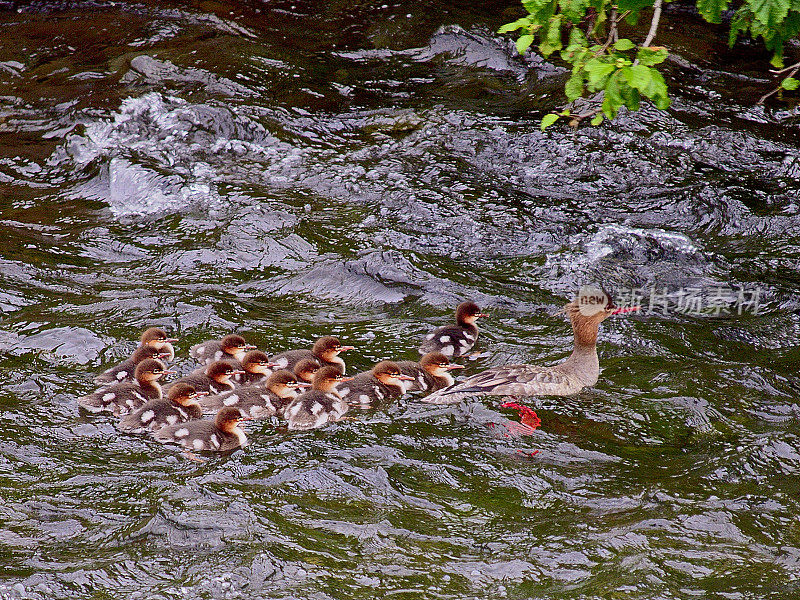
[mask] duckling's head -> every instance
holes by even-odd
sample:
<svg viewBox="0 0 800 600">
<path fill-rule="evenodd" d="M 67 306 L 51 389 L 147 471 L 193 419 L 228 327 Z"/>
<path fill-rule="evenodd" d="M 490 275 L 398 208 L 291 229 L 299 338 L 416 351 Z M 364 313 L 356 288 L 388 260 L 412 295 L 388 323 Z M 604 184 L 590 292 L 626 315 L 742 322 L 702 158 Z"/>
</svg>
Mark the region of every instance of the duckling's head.
<svg viewBox="0 0 800 600">
<path fill-rule="evenodd" d="M 200 396 L 208 395 L 207 392 L 198 392 L 192 385 L 184 383 L 177 383 L 169 389 L 167 395 L 168 399 L 175 404 L 186 406 L 197 404 L 196 398 Z"/>
<path fill-rule="evenodd" d="M 311 383 L 315 374 L 319 370 L 320 365 L 316 360 L 310 359 L 303 359 L 296 364 L 293 370 L 298 380 Z"/>
<path fill-rule="evenodd" d="M 442 378 L 447 378 L 447 373 L 451 370 L 465 368 L 461 364 L 450 363 L 448 358 L 440 352 L 431 352 L 423 356 L 419 362 L 420 366 L 432 376 Z"/>
<path fill-rule="evenodd" d="M 324 336 L 315 343 L 312 352 L 326 362 L 334 362 L 338 355 L 342 352 L 353 349 L 355 347 L 341 345 L 339 339 L 333 336 Z"/>
<path fill-rule="evenodd" d="M 168 338 L 166 334 L 162 329 L 153 327 L 155 328 L 150 328 L 144 331 L 141 337 L 141 346 L 149 346 L 160 350 L 165 348 L 178 340 L 175 338 Z"/>
<path fill-rule="evenodd" d="M 257 350 L 253 350 L 246 353 L 241 361 L 243 369 L 247 372 L 253 374 L 262 374 L 269 375 L 271 372 L 271 368 L 277 366 L 276 363 L 271 362 L 268 357 L 264 352 Z"/>
<path fill-rule="evenodd" d="M 402 374 L 398 365 L 391 361 L 382 361 L 374 366 L 371 371 L 372 375 L 382 383 L 386 385 L 398 387 L 404 390 L 404 385 L 402 381 L 414 380 L 412 377 Z"/>
<path fill-rule="evenodd" d="M 228 362 L 222 361 L 215 361 L 206 369 L 206 376 L 220 384 L 228 384 L 231 377 L 238 374 L 243 374 L 244 372 Z"/>
<path fill-rule="evenodd" d="M 297 380 L 293 373 L 287 370 L 278 370 L 269 377 L 266 383 L 266 387 L 280 398 L 287 399 L 291 399 L 297 396 L 297 390 L 301 385 Z"/>
<path fill-rule="evenodd" d="M 222 338 L 220 344 L 223 352 L 241 361 L 248 350 L 256 349 L 254 345 L 248 344 L 242 336 L 235 334 L 231 334 Z"/>
<path fill-rule="evenodd" d="M 489 316 L 487 314 L 481 313 L 480 308 L 473 302 L 469 301 L 459 304 L 456 310 L 456 320 L 459 325 L 474 325 L 477 318 Z"/>
<path fill-rule="evenodd" d="M 223 407 L 217 414 L 215 418 L 215 424 L 217 428 L 227 433 L 234 433 L 234 430 L 239 422 L 247 419 L 237 407 Z"/>
<path fill-rule="evenodd" d="M 135 350 L 132 356 L 133 362 L 137 364 L 143 360 L 150 358 L 151 359 L 158 359 L 169 358 L 169 353 L 148 345 L 142 345 Z"/>
<path fill-rule="evenodd" d="M 351 377 L 345 377 L 344 375 L 338 367 L 333 365 L 329 365 L 321 368 L 315 374 L 312 384 L 312 388 L 326 393 L 331 391 L 338 383 L 351 380 Z"/>
<path fill-rule="evenodd" d="M 135 377 L 138 382 L 143 383 L 151 384 L 166 374 L 170 374 L 175 373 L 175 371 L 167 370 L 162 362 L 156 359 L 145 359 L 137 365 L 135 372 Z"/>
</svg>

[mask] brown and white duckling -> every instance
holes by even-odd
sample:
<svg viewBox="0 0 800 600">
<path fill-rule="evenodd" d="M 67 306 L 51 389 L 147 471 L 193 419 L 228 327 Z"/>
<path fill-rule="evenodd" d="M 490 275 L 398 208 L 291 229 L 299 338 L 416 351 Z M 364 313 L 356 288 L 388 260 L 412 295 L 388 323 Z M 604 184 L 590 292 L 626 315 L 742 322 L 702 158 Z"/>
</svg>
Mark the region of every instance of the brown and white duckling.
<svg viewBox="0 0 800 600">
<path fill-rule="evenodd" d="M 234 389 L 234 385 L 230 381 L 233 376 L 244 374 L 244 371 L 227 361 L 222 360 L 213 362 L 203 371 L 195 371 L 175 381 L 172 385 L 176 385 L 179 383 L 186 383 L 193 386 L 198 391 L 207 392 L 210 394 L 217 394 Z"/>
<path fill-rule="evenodd" d="M 190 450 L 199 451 L 207 450 L 212 451 L 230 451 L 246 445 L 247 438 L 243 430 L 238 426 L 239 421 L 248 420 L 236 407 L 223 407 L 213 421 L 205 420 L 194 420 L 164 427 L 154 433 L 154 437 L 158 442 L 178 444 Z"/>
<path fill-rule="evenodd" d="M 153 359 L 145 359 L 137 365 L 135 372 L 136 382 L 123 382 L 110 385 L 78 399 L 78 404 L 92 412 L 98 412 L 109 410 L 116 416 L 122 416 L 140 407 L 149 401 L 162 398 L 162 390 L 157 380 L 166 374 L 176 373 L 175 371 L 167 370 L 159 360 Z"/>
<path fill-rule="evenodd" d="M 219 360 L 226 359 L 234 359 L 238 361 L 242 361 L 247 351 L 255 349 L 257 347 L 247 343 L 243 337 L 237 334 L 231 334 L 225 336 L 219 340 L 211 340 L 195 345 L 190 348 L 190 356 L 202 364 L 207 365 Z"/>
<path fill-rule="evenodd" d="M 420 391 L 435 391 L 453 385 L 455 381 L 448 371 L 456 369 L 464 369 L 463 365 L 451 363 L 446 356 L 438 352 L 431 352 L 423 356 L 419 362 L 407 361 L 401 361 L 397 363 L 402 373 L 411 377 L 410 381 L 405 382 L 405 392 Z"/>
<path fill-rule="evenodd" d="M 121 363 L 108 369 L 93 379 L 95 383 L 101 385 L 105 385 L 127 381 L 132 382 L 136 381 L 134 377 L 136 366 L 145 359 L 169 359 L 170 353 L 165 350 L 161 350 L 148 346 L 139 346 L 130 357 Z"/>
<path fill-rule="evenodd" d="M 148 358 L 163 359 L 169 361 L 174 360 L 174 348 L 172 344 L 178 340 L 174 338 L 168 338 L 163 330 L 158 328 L 150 328 L 141 333 L 140 344 L 131 356 L 121 363 L 108 369 L 99 375 L 95 377 L 94 381 L 97 385 L 125 381 L 135 381 L 134 374 L 136 366 L 143 360 Z"/>
<path fill-rule="evenodd" d="M 369 372 L 361 373 L 353 377 L 350 382 L 337 386 L 337 390 L 341 397 L 347 401 L 350 406 L 357 406 L 361 408 L 368 408 L 383 401 L 398 398 L 405 392 L 405 381 L 413 381 L 413 377 L 403 374 L 398 364 L 390 361 L 382 361 L 374 366 Z"/>
<path fill-rule="evenodd" d="M 207 394 L 203 392 L 197 392 L 190 384 L 180 383 L 169 388 L 166 399 L 162 398 L 149 401 L 141 407 L 122 418 L 118 426 L 121 431 L 131 432 L 154 431 L 166 426 L 201 418 L 203 413 L 201 408 L 196 399 Z"/>
<path fill-rule="evenodd" d="M 603 292 L 606 301 L 589 312 L 581 302 L 580 296 L 565 306 L 563 310 L 570 319 L 574 335 L 574 350 L 567 359 L 554 366 L 519 364 L 496 367 L 469 377 L 454 385 L 437 391 L 421 400 L 430 403 L 443 404 L 457 402 L 468 397 L 483 395 L 508 396 L 565 396 L 578 393 L 585 387 L 595 385 L 599 376 L 599 363 L 596 347 L 600 323 L 610 316 L 631 311 L 639 308 L 616 308 L 607 292 Z"/>
<path fill-rule="evenodd" d="M 298 380 L 299 381 L 311 384 L 314 376 L 321 366 L 316 359 L 303 359 L 296 364 L 293 371 Z"/>
<path fill-rule="evenodd" d="M 419 350 L 421 354 L 433 352 L 439 352 L 449 357 L 455 357 L 462 356 L 474 346 L 478 336 L 478 329 L 474 322 L 477 318 L 489 316 L 481 312 L 477 305 L 471 301 L 459 304 L 456 310 L 456 325 L 441 327 L 426 336 Z"/>
<path fill-rule="evenodd" d="M 343 359 L 338 355 L 342 352 L 354 349 L 354 346 L 342 346 L 338 338 L 331 336 L 324 336 L 316 341 L 311 350 L 293 350 L 281 353 L 272 357 L 272 361 L 278 364 L 278 368 L 292 370 L 302 359 L 311 359 L 316 360 L 323 366 L 330 365 L 334 365 L 339 367 L 343 374 L 345 371 L 345 364 Z"/>
<path fill-rule="evenodd" d="M 244 355 L 241 362 L 241 369 L 244 373 L 235 377 L 236 384 L 240 386 L 261 385 L 265 383 L 277 365 L 273 362 L 269 360 L 268 356 L 263 352 L 258 350 L 252 350 Z"/>
<path fill-rule="evenodd" d="M 317 428 L 326 424 L 340 419 L 348 410 L 348 404 L 335 389 L 336 384 L 352 379 L 343 375 L 338 366 L 327 365 L 318 370 L 312 383 L 312 389 L 298 396 L 287 406 L 284 412 L 290 430 L 305 430 Z"/>
<path fill-rule="evenodd" d="M 301 386 L 307 388 L 309 384 L 300 383 L 290 371 L 280 370 L 271 374 L 264 385 L 248 386 L 216 395 L 206 397 L 200 402 L 204 412 L 215 412 L 226 406 L 232 406 L 240 409 L 242 413 L 252 418 L 268 418 L 276 415 L 282 417 L 285 407 L 299 395 L 297 391 Z"/>
</svg>

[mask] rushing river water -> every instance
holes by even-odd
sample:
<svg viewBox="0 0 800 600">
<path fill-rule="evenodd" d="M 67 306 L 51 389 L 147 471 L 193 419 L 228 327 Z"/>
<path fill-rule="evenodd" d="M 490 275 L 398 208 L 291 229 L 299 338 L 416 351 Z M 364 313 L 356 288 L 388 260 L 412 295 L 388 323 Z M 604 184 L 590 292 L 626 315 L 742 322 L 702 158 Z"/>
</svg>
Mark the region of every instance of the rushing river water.
<svg viewBox="0 0 800 600">
<path fill-rule="evenodd" d="M 564 70 L 536 59 L 516 57 L 511 40 L 491 33 L 513 13 L 514 2 L 311 2 L 129 4 L 102 2 L 45 4 L 0 13 L 0 409 L 0 598 L 331 598 L 788 599 L 800 595 L 800 431 L 798 424 L 800 309 L 800 129 L 792 112 L 752 106 L 766 88 L 762 64 L 730 72 L 733 56 L 688 19 L 662 26 L 681 58 L 667 65 L 676 98 L 667 113 L 648 108 L 596 129 L 538 131 L 540 112 L 557 106 Z M 469 297 L 492 315 L 482 322 L 481 357 L 467 362 L 467 372 L 516 361 L 553 364 L 572 348 L 568 323 L 555 312 L 587 281 L 616 290 L 643 288 L 641 315 L 609 319 L 601 329 L 599 383 L 575 397 L 530 400 L 544 423 L 532 436 L 515 434 L 516 414 L 490 397 L 439 408 L 410 400 L 310 433 L 291 433 L 269 422 L 250 422 L 248 448 L 198 464 L 143 436 L 119 434 L 112 418 L 79 412 L 75 398 L 92 390 L 92 376 L 129 353 L 144 326 L 160 325 L 179 338 L 177 369 L 189 370 L 188 346 L 235 329 L 270 353 L 305 345 L 328 332 L 357 347 L 347 358 L 353 372 L 384 358 L 413 358 L 422 333 L 450 321 L 455 304 Z M 704 303 L 723 297 L 721 314 L 698 314 L 690 300 L 700 295 Z"/>
</svg>

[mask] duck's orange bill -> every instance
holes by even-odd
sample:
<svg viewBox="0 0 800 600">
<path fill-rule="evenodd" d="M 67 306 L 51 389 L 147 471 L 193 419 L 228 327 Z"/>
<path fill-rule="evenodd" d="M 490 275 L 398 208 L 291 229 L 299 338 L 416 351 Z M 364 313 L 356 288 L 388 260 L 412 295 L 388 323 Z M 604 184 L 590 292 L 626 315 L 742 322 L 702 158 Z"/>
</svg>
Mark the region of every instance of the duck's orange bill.
<svg viewBox="0 0 800 600">
<path fill-rule="evenodd" d="M 463 365 L 453 363 L 449 363 L 445 368 L 447 370 L 463 369 L 466 367 Z"/>
<path fill-rule="evenodd" d="M 489 317 L 490 315 L 486 313 L 477 313 L 472 316 L 476 317 Z"/>
<path fill-rule="evenodd" d="M 404 380 L 411 381 L 415 379 L 414 377 L 402 374 L 394 377 L 399 380 Z"/>
<path fill-rule="evenodd" d="M 176 374 L 178 372 L 175 370 L 164 370 L 159 372 L 164 375 L 172 374 Z"/>
<path fill-rule="evenodd" d="M 340 346 L 339 348 L 339 352 L 341 352 L 355 349 L 355 347 L 353 346 Z"/>
<path fill-rule="evenodd" d="M 342 377 L 337 379 L 337 382 L 342 382 L 349 381 L 355 379 L 352 377 Z"/>
</svg>

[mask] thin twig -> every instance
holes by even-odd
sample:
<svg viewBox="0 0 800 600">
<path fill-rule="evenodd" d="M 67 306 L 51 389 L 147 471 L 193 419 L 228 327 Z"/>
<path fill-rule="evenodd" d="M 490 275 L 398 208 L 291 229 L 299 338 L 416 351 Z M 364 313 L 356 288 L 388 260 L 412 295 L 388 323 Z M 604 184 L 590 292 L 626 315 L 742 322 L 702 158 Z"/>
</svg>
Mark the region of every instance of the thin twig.
<svg viewBox="0 0 800 600">
<path fill-rule="evenodd" d="M 652 42 L 655 37 L 658 28 L 662 7 L 662 0 L 655 0 L 653 7 L 654 11 L 649 31 L 642 45 L 644 47 L 648 47 Z"/>
<path fill-rule="evenodd" d="M 769 92 L 765 94 L 757 101 L 756 105 L 761 105 L 770 97 L 775 94 L 782 89 L 782 86 L 779 84 L 776 88 Z M 800 69 L 800 61 L 791 67 L 788 67 L 792 69 L 787 77 L 793 77 Z M 776 73 L 784 73 L 788 69 L 784 69 Z"/>
<path fill-rule="evenodd" d="M 798 67 L 800 67 L 800 62 L 799 62 L 779 70 L 770 70 L 770 73 L 777 75 L 793 70 L 796 72 Z"/>
</svg>

